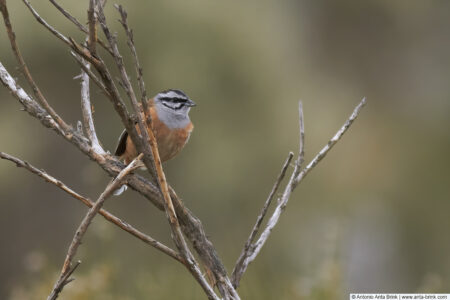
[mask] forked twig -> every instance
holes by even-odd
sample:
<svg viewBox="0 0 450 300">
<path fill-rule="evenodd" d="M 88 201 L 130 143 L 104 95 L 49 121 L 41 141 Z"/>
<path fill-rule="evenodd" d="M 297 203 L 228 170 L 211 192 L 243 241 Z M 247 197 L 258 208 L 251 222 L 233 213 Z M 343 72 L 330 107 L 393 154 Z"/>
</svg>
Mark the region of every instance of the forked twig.
<svg viewBox="0 0 450 300">
<path fill-rule="evenodd" d="M 139 167 L 139 163 L 143 155 L 140 154 L 109 183 L 103 192 L 91 208 L 83 219 L 77 230 L 69 247 L 62 269 L 61 274 L 47 300 L 55 300 L 66 283 L 67 278 L 66 274 L 70 272 L 72 261 L 77 251 L 82 239 L 93 219 L 99 211 L 107 198 L 109 198 L 116 189 L 121 186 L 126 176 L 131 172 Z"/>
<path fill-rule="evenodd" d="M 257 218 L 256 222 L 249 236 L 239 257 L 236 263 L 232 273 L 232 278 L 235 282 L 239 282 L 241 277 L 244 273 L 237 273 L 242 270 L 241 266 L 246 258 L 250 255 L 252 244 L 258 232 L 263 220 L 272 201 L 281 183 L 285 176 L 287 170 L 292 159 L 294 155 L 292 152 L 290 152 L 272 189 L 260 213 Z M 236 288 L 238 284 L 233 283 Z"/>
<path fill-rule="evenodd" d="M 295 188 L 306 176 L 327 154 L 337 142 L 341 139 L 344 134 L 349 128 L 357 117 L 362 109 L 366 103 L 366 98 L 363 98 L 361 102 L 357 105 L 351 115 L 344 124 L 330 140 L 319 152 L 307 166 L 301 171 L 297 177 L 294 182 L 293 188 Z"/>
<path fill-rule="evenodd" d="M 342 137 L 357 117 L 360 111 L 367 101 L 364 97 L 361 102 L 356 107 L 351 115 L 335 135 L 319 153 L 302 171 L 301 168 L 301 164 L 303 160 L 304 152 L 304 136 L 303 111 L 301 102 L 299 102 L 300 141 L 299 148 L 299 155 L 291 176 L 285 188 L 283 193 L 279 199 L 276 207 L 266 226 L 257 241 L 249 246 L 247 251 L 243 250 L 244 253 L 242 258 L 240 257 L 234 269 L 233 274 L 231 279 L 235 288 L 239 286 L 240 280 L 250 263 L 254 260 L 261 250 L 278 221 L 288 202 L 292 192 L 311 170 L 324 158 L 329 151 Z"/>
<path fill-rule="evenodd" d="M 70 269 L 68 272 L 61 277 L 61 284 L 60 284 L 57 286 L 55 286 L 54 294 L 55 296 L 51 298 L 52 300 L 56 299 L 66 285 L 74 280 L 74 278 L 70 278 L 70 277 L 78 267 L 81 263 L 81 262 L 79 259 Z"/>
</svg>

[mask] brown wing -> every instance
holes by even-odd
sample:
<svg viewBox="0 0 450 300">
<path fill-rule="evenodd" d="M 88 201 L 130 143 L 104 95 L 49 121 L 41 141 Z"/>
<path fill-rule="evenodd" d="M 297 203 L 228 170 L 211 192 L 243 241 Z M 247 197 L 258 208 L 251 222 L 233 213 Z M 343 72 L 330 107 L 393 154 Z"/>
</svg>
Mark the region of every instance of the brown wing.
<svg viewBox="0 0 450 300">
<path fill-rule="evenodd" d="M 123 155 L 126 149 L 126 143 L 128 136 L 128 134 L 126 130 L 124 130 L 120 136 L 118 142 L 117 146 L 116 147 L 115 154 L 116 156 L 120 156 Z"/>
</svg>

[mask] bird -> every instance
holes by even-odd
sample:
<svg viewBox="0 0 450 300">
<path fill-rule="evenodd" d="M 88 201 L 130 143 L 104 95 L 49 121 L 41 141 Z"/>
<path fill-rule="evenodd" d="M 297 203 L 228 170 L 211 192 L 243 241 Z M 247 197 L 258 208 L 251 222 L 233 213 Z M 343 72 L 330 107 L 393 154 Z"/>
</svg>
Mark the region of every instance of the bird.
<svg viewBox="0 0 450 300">
<path fill-rule="evenodd" d="M 156 139 L 161 162 L 165 162 L 173 158 L 181 151 L 188 141 L 194 127 L 189 117 L 190 109 L 197 105 L 183 91 L 175 89 L 169 89 L 158 93 L 157 95 L 147 101 L 148 107 L 152 121 L 154 135 Z M 126 164 L 129 164 L 138 154 L 134 145 L 126 130 L 124 130 L 118 140 L 117 146 L 115 151 L 115 155 Z M 120 195 L 126 188 L 125 184 L 113 194 Z M 148 132 L 152 129 L 147 128 Z"/>
</svg>

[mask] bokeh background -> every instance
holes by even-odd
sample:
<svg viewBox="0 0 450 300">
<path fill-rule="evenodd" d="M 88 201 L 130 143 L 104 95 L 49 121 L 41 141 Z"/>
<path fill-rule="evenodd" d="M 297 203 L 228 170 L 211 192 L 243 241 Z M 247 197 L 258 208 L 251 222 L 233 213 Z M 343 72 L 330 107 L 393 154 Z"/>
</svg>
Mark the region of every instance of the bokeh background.
<svg viewBox="0 0 450 300">
<path fill-rule="evenodd" d="M 196 130 L 182 154 L 166 164 L 167 178 L 189 206 L 200 218 L 230 272 L 288 151 L 297 151 L 298 139 L 297 101 L 303 99 L 306 133 L 306 157 L 309 161 L 339 128 L 362 97 L 367 96 L 368 103 L 359 118 L 343 139 L 293 194 L 286 211 L 257 260 L 249 267 L 239 290 L 243 299 L 346 299 L 349 292 L 450 292 L 450 177 L 449 172 L 450 134 L 450 2 L 413 0 L 225 1 L 168 1 L 122 1 L 128 11 L 150 95 L 167 88 L 183 89 L 198 105 L 191 114 Z M 45 299 L 56 279 L 68 245 L 87 208 L 53 186 L 6 161 L 0 161 L 0 299 Z M 204 299 L 202 290 L 183 267 L 97 217 L 85 238 L 77 258 L 83 261 L 76 273 L 76 280 L 64 290 L 61 299 Z M 96 199 L 109 179 L 105 173 L 73 147 L 20 110 L 20 106 L 4 87 L 0 87 L 0 150 L 18 156 L 47 171 L 84 195 Z M 67 48 L 36 23 L 21 1 L 9 0 L 10 14 L 24 56 L 36 80 L 49 101 L 68 123 L 75 124 L 81 118 L 79 81 L 72 78 L 80 73 Z M 171 245 L 168 226 L 163 214 L 132 190 L 106 202 L 106 208 L 147 233 Z M 103 145 L 112 152 L 123 126 L 109 103 L 93 86 L 96 126 Z M 32 1 L 41 15 L 65 34 L 81 41 L 84 36 L 46 1 Z M 3 26 L 0 30 L 0 61 L 26 86 L 18 71 Z M 87 1 L 61 1 L 62 5 L 85 23 Z M 119 40 L 124 41 L 117 14 L 108 0 L 107 20 L 119 33 Z"/>
</svg>

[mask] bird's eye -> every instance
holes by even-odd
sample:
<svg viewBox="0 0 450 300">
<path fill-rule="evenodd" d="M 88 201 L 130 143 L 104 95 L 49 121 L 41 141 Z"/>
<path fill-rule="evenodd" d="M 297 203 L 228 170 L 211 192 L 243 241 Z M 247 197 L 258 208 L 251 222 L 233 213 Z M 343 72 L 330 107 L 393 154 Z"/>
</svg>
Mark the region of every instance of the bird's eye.
<svg viewBox="0 0 450 300">
<path fill-rule="evenodd" d="M 182 108 L 184 105 L 184 103 L 177 103 L 166 101 L 162 101 L 162 104 L 167 107 L 174 110 L 178 110 Z"/>
</svg>

